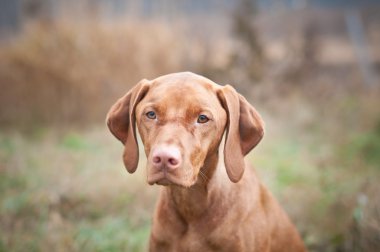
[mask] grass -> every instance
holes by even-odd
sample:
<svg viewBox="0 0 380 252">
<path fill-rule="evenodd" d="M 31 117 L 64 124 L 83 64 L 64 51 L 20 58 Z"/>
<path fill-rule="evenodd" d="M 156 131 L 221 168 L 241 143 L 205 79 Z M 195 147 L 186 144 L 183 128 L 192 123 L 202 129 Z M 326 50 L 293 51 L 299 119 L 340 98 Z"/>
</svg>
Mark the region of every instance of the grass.
<svg viewBox="0 0 380 252">
<path fill-rule="evenodd" d="M 121 158 L 122 145 L 113 138 L 104 126 L 83 130 L 67 130 L 57 129 L 41 130 L 28 137 L 24 134 L 13 132 L 0 134 L 0 226 L 0 251 L 120 251 L 146 251 L 152 216 L 158 190 L 158 186 L 148 186 L 145 181 L 145 157 L 141 157 L 140 166 L 136 174 L 129 175 L 123 167 Z M 300 135 L 297 129 L 286 128 L 280 117 L 275 119 L 267 116 L 264 112 L 264 118 L 267 122 L 267 133 L 261 144 L 250 154 L 249 159 L 265 183 L 276 196 L 299 228 L 310 251 L 335 251 L 356 240 L 350 236 L 352 230 L 359 229 L 364 234 L 370 226 L 380 221 L 370 212 L 378 207 L 374 204 L 370 207 L 367 202 L 374 198 L 373 191 L 377 193 L 376 180 L 379 176 L 379 170 L 372 158 L 378 158 L 372 153 L 379 153 L 377 142 L 378 132 L 377 127 L 368 132 L 351 137 L 349 146 L 328 142 L 316 132 L 325 135 L 322 128 Z M 349 166 L 363 162 L 361 171 Z M 347 161 L 344 157 L 351 157 Z"/>
<path fill-rule="evenodd" d="M 267 123 L 267 131 L 263 141 L 253 152 L 250 157 L 261 177 L 276 196 L 297 225 L 310 251 L 377 251 L 379 245 L 378 240 L 373 234 L 380 234 L 379 230 L 380 219 L 377 213 L 380 208 L 380 202 L 376 195 L 380 189 L 377 181 L 380 179 L 379 166 L 380 149 L 378 144 L 379 136 L 379 124 L 377 100 L 365 95 L 360 94 L 353 97 L 348 93 L 343 100 L 340 96 L 330 97 L 328 102 L 317 100 L 317 106 L 312 104 L 316 101 L 305 97 L 298 99 L 291 105 L 277 101 L 282 104 L 282 108 L 275 114 L 277 118 L 263 118 Z M 348 100 L 354 100 L 353 106 L 340 105 Z M 328 113 L 323 114 L 319 111 L 325 111 L 328 107 Z M 292 114 L 283 113 L 292 110 Z M 324 115 L 322 119 L 315 115 Z M 366 120 L 357 120 L 358 116 Z M 378 228 L 366 229 L 370 226 Z M 365 240 L 364 237 L 373 237 Z"/>
<path fill-rule="evenodd" d="M 0 218 L 1 222 L 1 246 L 15 251 L 68 251 L 145 251 L 149 233 L 151 211 L 154 205 L 156 190 L 151 190 L 145 185 L 143 168 L 133 176 L 129 176 L 123 168 L 121 160 L 121 146 L 103 129 L 97 129 L 83 135 L 79 132 L 61 132 L 47 131 L 37 139 L 24 137 L 15 133 L 0 136 L 1 169 L 0 184 L 1 213 Z"/>
</svg>

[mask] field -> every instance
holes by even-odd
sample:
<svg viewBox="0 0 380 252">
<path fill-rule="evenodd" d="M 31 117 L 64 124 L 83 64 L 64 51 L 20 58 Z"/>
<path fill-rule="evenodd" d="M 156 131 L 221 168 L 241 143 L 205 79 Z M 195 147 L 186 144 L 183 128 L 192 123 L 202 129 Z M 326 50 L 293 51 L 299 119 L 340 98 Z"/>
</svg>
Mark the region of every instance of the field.
<svg viewBox="0 0 380 252">
<path fill-rule="evenodd" d="M 151 221 L 159 186 L 149 186 L 145 180 L 145 156 L 141 157 L 139 169 L 132 175 L 127 173 L 122 164 L 122 146 L 110 133 L 104 123 L 106 113 L 112 103 L 142 78 L 152 78 L 165 73 L 188 70 L 202 74 L 222 84 L 230 83 L 243 93 L 262 115 L 266 125 L 264 140 L 247 157 L 263 181 L 276 196 L 297 226 L 309 250 L 317 252 L 340 251 L 380 251 L 380 166 L 380 91 L 378 86 L 372 87 L 365 86 L 361 73 L 356 64 L 350 61 L 355 58 L 348 42 L 340 37 L 324 35 L 317 40 L 311 31 L 292 31 L 291 38 L 297 40 L 272 43 L 269 37 L 261 36 L 262 47 L 249 47 L 243 36 L 235 33 L 235 37 L 210 41 L 190 36 L 185 24 L 168 27 L 167 23 L 129 20 L 111 24 L 58 22 L 49 24 L 29 24 L 20 35 L 0 45 L 0 165 L 0 251 L 146 251 Z M 372 45 L 380 38 L 376 32 L 368 29 Z"/>
<path fill-rule="evenodd" d="M 105 126 L 96 126 L 77 130 L 40 129 L 26 136 L 22 133 L 9 131 L 0 135 L 1 192 L 1 247 L 2 251 L 41 251 L 134 251 L 144 251 L 148 240 L 151 217 L 159 187 L 148 185 L 145 180 L 145 157 L 141 158 L 140 166 L 136 174 L 131 175 L 126 172 L 121 161 L 122 146 L 108 132 Z M 300 230 L 311 251 L 335 251 L 336 247 L 368 245 L 367 240 L 376 245 L 380 220 L 378 215 L 379 203 L 376 199 L 379 186 L 378 154 L 380 131 L 350 135 L 349 146 L 344 142 L 337 145 L 322 125 L 311 122 L 305 126 L 307 130 L 300 128 L 303 123 L 299 122 L 300 111 L 292 117 L 271 117 L 269 113 L 264 113 L 263 117 L 267 123 L 267 131 L 265 139 L 248 157 L 262 178 L 290 214 Z M 359 232 L 364 237 L 352 239 L 351 232 Z M 367 153 L 366 149 L 375 152 L 372 157 Z M 353 245 L 347 244 L 349 242 L 358 243 Z M 302 135 L 298 134 L 300 130 L 304 131 Z"/>
<path fill-rule="evenodd" d="M 120 160 L 120 146 L 107 135 L 104 128 L 98 128 L 85 132 L 58 132 L 52 131 L 40 132 L 31 138 L 24 138 L 18 134 L 1 135 L 1 161 L 2 165 L 1 188 L 1 196 L 2 200 L 1 209 L 1 245 L 2 251 L 9 251 L 5 248 L 10 248 L 14 251 L 119 251 L 123 249 L 129 251 L 139 251 L 144 248 L 149 229 L 149 215 L 154 203 L 155 192 L 144 186 L 143 168 L 136 176 L 129 177 L 122 167 Z"/>
</svg>

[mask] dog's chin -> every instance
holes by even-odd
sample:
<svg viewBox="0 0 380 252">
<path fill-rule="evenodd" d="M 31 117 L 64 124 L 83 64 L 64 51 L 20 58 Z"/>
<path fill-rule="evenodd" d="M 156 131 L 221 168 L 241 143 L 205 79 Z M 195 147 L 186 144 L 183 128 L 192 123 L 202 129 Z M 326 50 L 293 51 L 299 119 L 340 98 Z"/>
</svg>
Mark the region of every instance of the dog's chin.
<svg viewBox="0 0 380 252">
<path fill-rule="evenodd" d="M 151 185 L 158 184 L 156 185 L 167 186 L 176 186 L 186 188 L 188 188 L 195 184 L 196 181 L 184 181 L 178 178 L 176 178 L 165 176 L 160 177 L 162 178 L 153 179 L 149 179 L 149 176 L 148 179 L 148 184 Z"/>
<path fill-rule="evenodd" d="M 166 178 L 162 178 L 164 179 L 161 179 L 156 182 L 155 183 L 155 184 L 164 186 L 168 186 L 173 184 L 173 182 Z"/>
</svg>

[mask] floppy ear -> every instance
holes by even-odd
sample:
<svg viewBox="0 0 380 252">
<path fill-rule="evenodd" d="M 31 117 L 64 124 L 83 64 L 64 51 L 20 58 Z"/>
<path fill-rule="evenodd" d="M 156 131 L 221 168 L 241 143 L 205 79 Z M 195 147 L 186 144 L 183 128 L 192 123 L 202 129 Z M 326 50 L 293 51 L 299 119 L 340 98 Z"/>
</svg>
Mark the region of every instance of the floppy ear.
<svg viewBox="0 0 380 252">
<path fill-rule="evenodd" d="M 228 176 L 232 182 L 238 182 L 241 178 L 244 172 L 245 165 L 244 160 L 244 156 L 258 144 L 262 138 L 264 133 L 264 124 L 260 116 L 253 106 L 249 104 L 243 96 L 237 93 L 235 89 L 229 85 L 227 85 L 222 88 L 217 93 L 222 105 L 227 113 L 227 118 L 226 135 L 224 151 L 224 160 Z"/>
<path fill-rule="evenodd" d="M 112 106 L 107 115 L 106 123 L 109 129 L 113 135 L 123 143 L 125 147 L 123 157 L 124 164 L 129 173 L 133 173 L 137 168 L 139 157 L 139 153 L 137 141 L 136 137 L 135 112 L 136 105 L 141 101 L 149 89 L 149 82 L 146 80 L 142 80 L 133 88 L 125 95 L 121 98 Z"/>
</svg>

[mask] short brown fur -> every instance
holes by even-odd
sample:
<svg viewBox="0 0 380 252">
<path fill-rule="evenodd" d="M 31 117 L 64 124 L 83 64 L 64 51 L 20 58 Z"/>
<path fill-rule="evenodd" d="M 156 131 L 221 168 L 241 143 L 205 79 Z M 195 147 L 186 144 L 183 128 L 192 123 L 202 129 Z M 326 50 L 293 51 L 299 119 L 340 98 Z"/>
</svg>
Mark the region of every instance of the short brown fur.
<svg viewBox="0 0 380 252">
<path fill-rule="evenodd" d="M 298 233 L 286 214 L 269 192 L 262 184 L 252 169 L 245 169 L 244 156 L 261 141 L 264 131 L 263 120 L 254 108 L 230 86 L 220 86 L 201 76 L 190 73 L 177 73 L 160 77 L 151 81 L 143 80 L 116 103 L 107 115 L 107 123 L 112 133 L 125 145 L 124 156 L 124 163 L 128 171 L 132 173 L 136 170 L 139 155 L 135 133 L 135 122 L 138 127 L 148 159 L 147 166 L 147 183 L 165 185 L 161 190 L 154 216 L 149 247 L 149 251 L 208 251 L 297 252 L 306 251 Z M 173 171 L 163 172 L 154 168 L 152 164 L 152 151 L 159 146 L 174 146 L 180 153 L 181 166 Z M 209 121 L 200 124 L 197 119 L 200 114 L 206 115 Z M 146 116 L 149 111 L 154 111 L 158 117 L 153 119 Z M 220 143 L 225 133 L 225 144 Z"/>
</svg>

